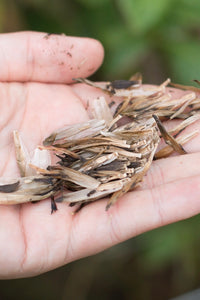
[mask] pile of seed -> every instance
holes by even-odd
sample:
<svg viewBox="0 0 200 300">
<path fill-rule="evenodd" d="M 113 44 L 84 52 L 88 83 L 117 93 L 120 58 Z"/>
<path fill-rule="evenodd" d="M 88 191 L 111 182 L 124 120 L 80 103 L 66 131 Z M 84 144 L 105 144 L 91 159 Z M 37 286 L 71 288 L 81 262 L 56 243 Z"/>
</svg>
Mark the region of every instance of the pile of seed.
<svg viewBox="0 0 200 300">
<path fill-rule="evenodd" d="M 26 176 L 24 170 L 26 164 L 19 138 L 15 139 L 17 160 L 23 177 L 0 185 L 0 203 L 7 204 L 25 203 L 31 201 L 36 201 L 51 197 L 52 211 L 56 210 L 56 202 L 66 202 L 72 205 L 80 205 L 109 196 L 106 209 L 116 202 L 118 198 L 128 191 L 137 187 L 148 170 L 154 158 L 166 157 L 174 150 L 184 155 L 185 151 L 182 145 L 193 137 L 197 132 L 186 135 L 178 136 L 183 129 L 200 118 L 200 100 L 198 96 L 198 88 L 193 88 L 178 99 L 173 99 L 170 91 L 166 92 L 166 87 L 170 81 L 168 80 L 159 86 L 143 86 L 138 76 L 129 81 L 123 80 L 96 84 L 86 79 L 77 78 L 78 82 L 88 84 L 102 90 L 110 96 L 110 103 L 108 103 L 103 96 L 94 100 L 90 109 L 93 117 L 89 121 L 71 126 L 67 126 L 53 133 L 44 140 L 43 146 L 38 147 L 40 151 L 50 151 L 56 155 L 58 161 L 53 165 L 48 165 L 46 169 L 37 164 L 29 164 L 30 168 L 36 170 L 37 174 Z M 171 120 L 174 119 L 183 119 L 179 124 L 168 132 L 162 124 L 162 120 Z M 156 152 L 161 135 L 168 145 Z"/>
</svg>

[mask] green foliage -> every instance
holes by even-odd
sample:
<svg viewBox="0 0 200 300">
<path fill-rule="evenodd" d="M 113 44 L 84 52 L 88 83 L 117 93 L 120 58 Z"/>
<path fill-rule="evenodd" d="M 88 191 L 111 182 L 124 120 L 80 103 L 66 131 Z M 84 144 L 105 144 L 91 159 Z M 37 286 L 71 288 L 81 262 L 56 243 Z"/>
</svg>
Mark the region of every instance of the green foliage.
<svg viewBox="0 0 200 300">
<path fill-rule="evenodd" d="M 200 71 L 198 67 L 200 41 L 199 36 L 200 20 L 199 16 L 200 12 L 200 0 L 150 0 L 67 0 L 48 1 L 46 0 L 27 0 L 10 1 L 2 0 L 0 8 L 0 29 L 1 31 L 30 30 L 46 31 L 78 36 L 89 36 L 100 40 L 103 44 L 105 48 L 105 62 L 94 78 L 100 80 L 128 78 L 134 73 L 138 71 L 143 72 L 145 81 L 153 83 L 160 83 L 161 79 L 168 77 L 180 83 L 189 84 L 190 80 L 196 78 L 200 79 Z M 11 19 L 16 21 L 10 23 Z"/>
<path fill-rule="evenodd" d="M 119 8 L 130 31 L 134 34 L 143 34 L 149 31 L 153 27 L 159 24 L 159 22 L 166 13 L 167 13 L 171 3 L 171 0 L 150 0 L 152 1 L 146 0 L 118 0 L 117 2 L 119 6 Z"/>
<path fill-rule="evenodd" d="M 182 82 L 186 82 L 190 84 L 191 84 L 191 80 L 200 78 L 200 66 L 198 62 L 199 61 L 200 49 L 200 41 L 192 40 L 191 39 L 189 43 L 184 41 L 180 42 L 175 42 L 168 47 L 166 45 L 166 49 L 170 65 L 172 72 L 172 80 L 175 82 L 179 81 Z"/>
<path fill-rule="evenodd" d="M 83 5 L 89 8 L 95 8 L 95 9 L 100 7 L 100 6 L 104 5 L 108 2 L 110 1 L 108 0 L 97 0 L 99 1 L 95 0 L 78 0 L 76 1 Z"/>
<path fill-rule="evenodd" d="M 172 224 L 163 228 L 160 228 L 150 232 L 143 235 L 143 237 L 140 241 L 142 244 L 142 248 L 143 250 L 140 256 L 141 261 L 141 265 L 146 269 L 150 271 L 163 268 L 169 264 L 174 261 L 181 263 L 183 260 L 185 264 L 188 261 L 196 260 L 195 253 L 198 248 L 199 241 L 198 240 L 198 234 L 194 232 L 194 228 L 198 228 L 200 225 L 200 220 L 199 215 L 187 221 L 183 221 L 178 223 Z"/>
</svg>

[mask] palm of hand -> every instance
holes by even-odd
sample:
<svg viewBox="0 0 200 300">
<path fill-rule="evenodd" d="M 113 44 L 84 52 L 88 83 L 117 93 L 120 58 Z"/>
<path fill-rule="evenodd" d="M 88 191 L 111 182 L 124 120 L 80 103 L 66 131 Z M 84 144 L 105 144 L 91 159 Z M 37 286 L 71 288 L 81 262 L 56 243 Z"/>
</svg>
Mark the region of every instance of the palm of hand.
<svg viewBox="0 0 200 300">
<path fill-rule="evenodd" d="M 64 204 L 58 205 L 58 211 L 51 216 L 50 211 L 50 204 L 48 200 L 41 201 L 35 205 L 31 203 L 17 206 L 0 206 L 0 239 L 1 249 L 0 262 L 1 268 L 0 273 L 2 278 L 11 277 L 21 277 L 35 275 L 52 269 L 76 259 L 95 253 L 124 240 L 156 227 L 191 216 L 199 212 L 198 196 L 199 192 L 199 177 L 198 162 L 200 158 L 198 151 L 198 136 L 190 143 L 188 151 L 197 153 L 174 157 L 154 162 L 150 171 L 146 177 L 140 190 L 126 194 L 109 212 L 105 212 L 106 200 L 95 202 L 87 206 L 77 214 L 72 215 L 72 209 Z M 20 131 L 27 147 L 30 152 L 49 134 L 56 129 L 68 124 L 72 124 L 86 120 L 88 116 L 85 108 L 87 100 L 92 99 L 98 92 L 94 89 L 83 85 L 73 86 L 29 82 L 31 83 L 1 83 L 1 102 L 0 137 L 1 142 L 0 155 L 2 163 L 0 171 L 1 177 L 14 176 L 18 174 L 15 158 L 12 137 L 12 131 L 16 129 Z M 198 127 L 197 122 L 193 127 Z"/>
<path fill-rule="evenodd" d="M 20 131 L 30 154 L 38 144 L 41 144 L 45 136 L 50 133 L 56 128 L 60 128 L 66 124 L 76 123 L 87 119 L 87 114 L 81 102 L 69 86 L 53 84 L 31 83 L 24 84 L 16 83 L 6 83 L 1 86 L 2 96 L 6 94 L 5 98 L 1 97 L 2 113 L 1 123 L 3 129 L 1 132 L 1 139 L 3 142 L 0 153 L 2 161 L 1 170 L 1 177 L 6 177 L 11 176 L 14 178 L 19 176 L 17 168 L 13 144 L 12 131 L 16 129 Z M 1 225 L 0 238 L 2 242 L 1 249 L 2 253 L 5 253 L 6 259 L 2 254 L 0 261 L 2 273 L 6 271 L 11 274 L 19 273 L 20 269 L 22 273 L 28 269 L 32 271 L 34 268 L 36 273 L 42 272 L 50 257 L 55 255 L 50 264 L 56 265 L 63 260 L 69 249 L 69 234 L 73 218 L 68 208 L 63 206 L 59 208 L 59 212 L 51 216 L 49 201 L 44 201 L 36 205 L 30 204 L 18 206 L 0 206 L 0 221 Z"/>
</svg>

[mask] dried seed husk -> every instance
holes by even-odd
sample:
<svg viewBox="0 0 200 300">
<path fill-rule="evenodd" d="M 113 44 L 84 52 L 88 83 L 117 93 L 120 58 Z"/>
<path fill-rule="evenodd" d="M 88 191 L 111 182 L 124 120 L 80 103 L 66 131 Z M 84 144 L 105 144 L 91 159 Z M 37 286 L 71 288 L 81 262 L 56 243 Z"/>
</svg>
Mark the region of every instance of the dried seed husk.
<svg viewBox="0 0 200 300">
<path fill-rule="evenodd" d="M 195 92 L 200 93 L 200 88 L 192 86 L 185 85 L 179 84 L 177 84 L 170 82 L 170 85 L 176 88 L 182 89 L 185 90 L 190 90 Z"/>
<path fill-rule="evenodd" d="M 16 129 L 14 132 L 13 130 L 13 134 L 15 149 L 16 159 L 18 166 L 20 174 L 22 177 L 26 176 L 27 170 L 27 165 L 30 161 L 30 158 L 27 150 L 22 140 L 18 131 Z"/>
<path fill-rule="evenodd" d="M 181 136 L 176 138 L 176 142 L 180 145 L 183 145 L 199 134 L 199 131 L 197 130 L 195 131 L 194 131 L 188 134 L 184 135 Z M 163 158 L 167 157 L 171 154 L 173 153 L 174 149 L 169 145 L 168 145 L 164 147 L 155 154 L 155 159 Z"/>
<path fill-rule="evenodd" d="M 183 149 L 182 145 L 178 143 L 174 137 L 168 132 L 167 131 L 164 127 L 160 121 L 157 116 L 153 115 L 153 116 L 156 121 L 163 138 L 164 138 L 165 142 L 170 146 L 177 152 L 181 154 L 186 154 L 187 152 Z"/>
<path fill-rule="evenodd" d="M 92 119 L 83 123 L 75 124 L 73 126 L 69 125 L 64 128 L 53 133 L 48 137 L 44 140 L 43 145 L 46 146 L 53 144 L 56 141 L 61 139 L 69 141 L 79 141 L 79 139 L 84 139 L 85 137 L 89 138 L 95 136 L 101 130 L 105 128 L 105 120 L 97 120 Z"/>
<path fill-rule="evenodd" d="M 63 193 L 63 197 L 62 202 L 75 203 L 80 203 L 93 201 L 107 196 L 123 188 L 124 183 L 128 181 L 130 181 L 131 180 L 126 178 L 124 179 L 118 180 L 100 185 L 97 189 L 83 189 L 79 191 L 71 192 L 72 193 L 65 192 Z"/>
<path fill-rule="evenodd" d="M 104 97 L 100 97 L 93 100 L 92 105 L 92 111 L 94 119 L 102 121 L 103 119 L 106 125 L 106 126 L 110 126 L 113 120 L 113 116 L 109 107 L 107 103 L 105 98 Z"/>
<path fill-rule="evenodd" d="M 151 96 L 155 95 L 159 93 L 163 93 L 163 92 L 165 88 L 169 83 L 171 79 L 168 79 L 159 86 L 155 87 L 157 86 L 151 87 L 152 86 L 145 87 L 147 86 L 142 86 L 140 81 L 138 81 L 138 82 L 135 86 L 133 85 L 131 89 L 129 88 L 124 88 L 120 89 L 113 87 L 112 86 L 112 82 L 106 82 L 96 83 L 84 78 L 76 78 L 75 81 L 80 83 L 84 83 L 91 86 L 95 87 L 111 95 L 113 95 L 113 94 L 118 97 L 134 97 L 143 96 L 141 97 L 147 96 Z"/>
<path fill-rule="evenodd" d="M 182 131 L 187 127 L 192 124 L 198 120 L 200 120 L 200 113 L 197 113 L 189 117 L 183 121 L 178 125 L 172 129 L 170 130 L 169 131 L 170 134 L 176 134 L 176 135 Z"/>
<path fill-rule="evenodd" d="M 13 179 L 11 184 L 10 180 L 0 185 L 0 204 L 17 204 L 35 201 L 37 201 L 48 198 L 49 197 L 57 192 L 57 189 L 60 182 L 58 180 L 51 177 L 47 177 L 47 178 L 41 175 L 35 175 L 37 176 L 20 177 L 22 178 Z"/>
<path fill-rule="evenodd" d="M 200 85 L 200 81 L 196 79 L 193 81 Z"/>
<path fill-rule="evenodd" d="M 153 159 L 167 156 L 174 150 L 182 154 L 186 153 L 182 146 L 187 141 L 191 139 L 197 132 L 190 133 L 186 135 L 178 136 L 187 126 L 200 119 L 200 100 L 196 94 L 196 88 L 192 93 L 190 92 L 177 99 L 173 99 L 170 90 L 166 93 L 166 86 L 170 83 L 169 79 L 159 86 L 141 86 L 141 75 L 128 81 L 124 80 L 109 82 L 95 83 L 87 79 L 80 78 L 76 81 L 88 84 L 116 97 L 122 97 L 122 101 L 117 107 L 113 115 L 107 102 L 103 96 L 93 100 L 92 107 L 93 119 L 82 123 L 67 126 L 54 132 L 44 140 L 43 145 L 37 148 L 49 154 L 49 150 L 56 155 L 57 162 L 54 166 L 50 164 L 47 168 L 37 162 L 39 155 L 29 164 L 22 150 L 22 146 L 15 134 L 16 154 L 22 177 L 27 174 L 23 171 L 25 165 L 34 170 L 38 175 L 19 178 L 11 182 L 5 182 L 0 185 L 0 203 L 9 204 L 36 201 L 51 197 L 52 201 L 52 208 L 56 209 L 55 201 L 66 202 L 72 205 L 94 201 L 110 195 L 106 210 L 115 203 L 125 193 L 137 187 L 150 167 Z M 182 119 L 182 122 L 168 132 L 162 124 L 162 120 L 170 120 L 173 119 Z M 162 135 L 168 145 L 156 153 L 157 146 Z M 58 199 L 54 201 L 54 197 L 61 194 Z"/>
</svg>

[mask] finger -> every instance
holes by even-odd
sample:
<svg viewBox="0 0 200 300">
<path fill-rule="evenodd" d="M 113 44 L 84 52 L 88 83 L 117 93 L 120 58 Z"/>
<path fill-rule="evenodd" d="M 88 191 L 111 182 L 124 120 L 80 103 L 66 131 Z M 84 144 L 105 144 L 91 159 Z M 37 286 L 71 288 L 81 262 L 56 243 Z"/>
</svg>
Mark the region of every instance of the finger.
<svg viewBox="0 0 200 300">
<path fill-rule="evenodd" d="M 152 188 L 171 182 L 175 182 L 177 180 L 189 177 L 194 176 L 200 175 L 199 165 L 200 163 L 200 153 L 198 152 L 196 153 L 183 155 L 179 156 L 175 156 L 158 160 L 153 162 L 147 174 L 144 178 L 141 184 L 140 190 Z"/>
<path fill-rule="evenodd" d="M 101 64 L 103 59 L 103 48 L 99 41 L 88 38 L 79 38 L 53 34 L 52 36 L 45 33 L 31 32 L 17 32 L 19 33 L 0 34 L 0 63 L 1 67 L 0 72 L 0 81 L 37 81 L 44 82 L 67 83 L 72 82 L 72 78 L 81 77 L 86 77 L 94 73 Z"/>
<path fill-rule="evenodd" d="M 89 205 L 82 210 L 71 227 L 72 231 L 71 236 L 71 244 L 73 244 L 74 255 L 74 259 L 100 252 L 109 247 L 142 233 L 164 225 L 188 218 L 199 213 L 200 209 L 199 195 L 200 191 L 200 175 L 180 180 L 174 183 L 169 183 L 149 190 L 141 191 L 136 191 L 128 193 L 122 198 L 107 212 L 104 211 L 105 205 L 104 201 Z"/>
</svg>

